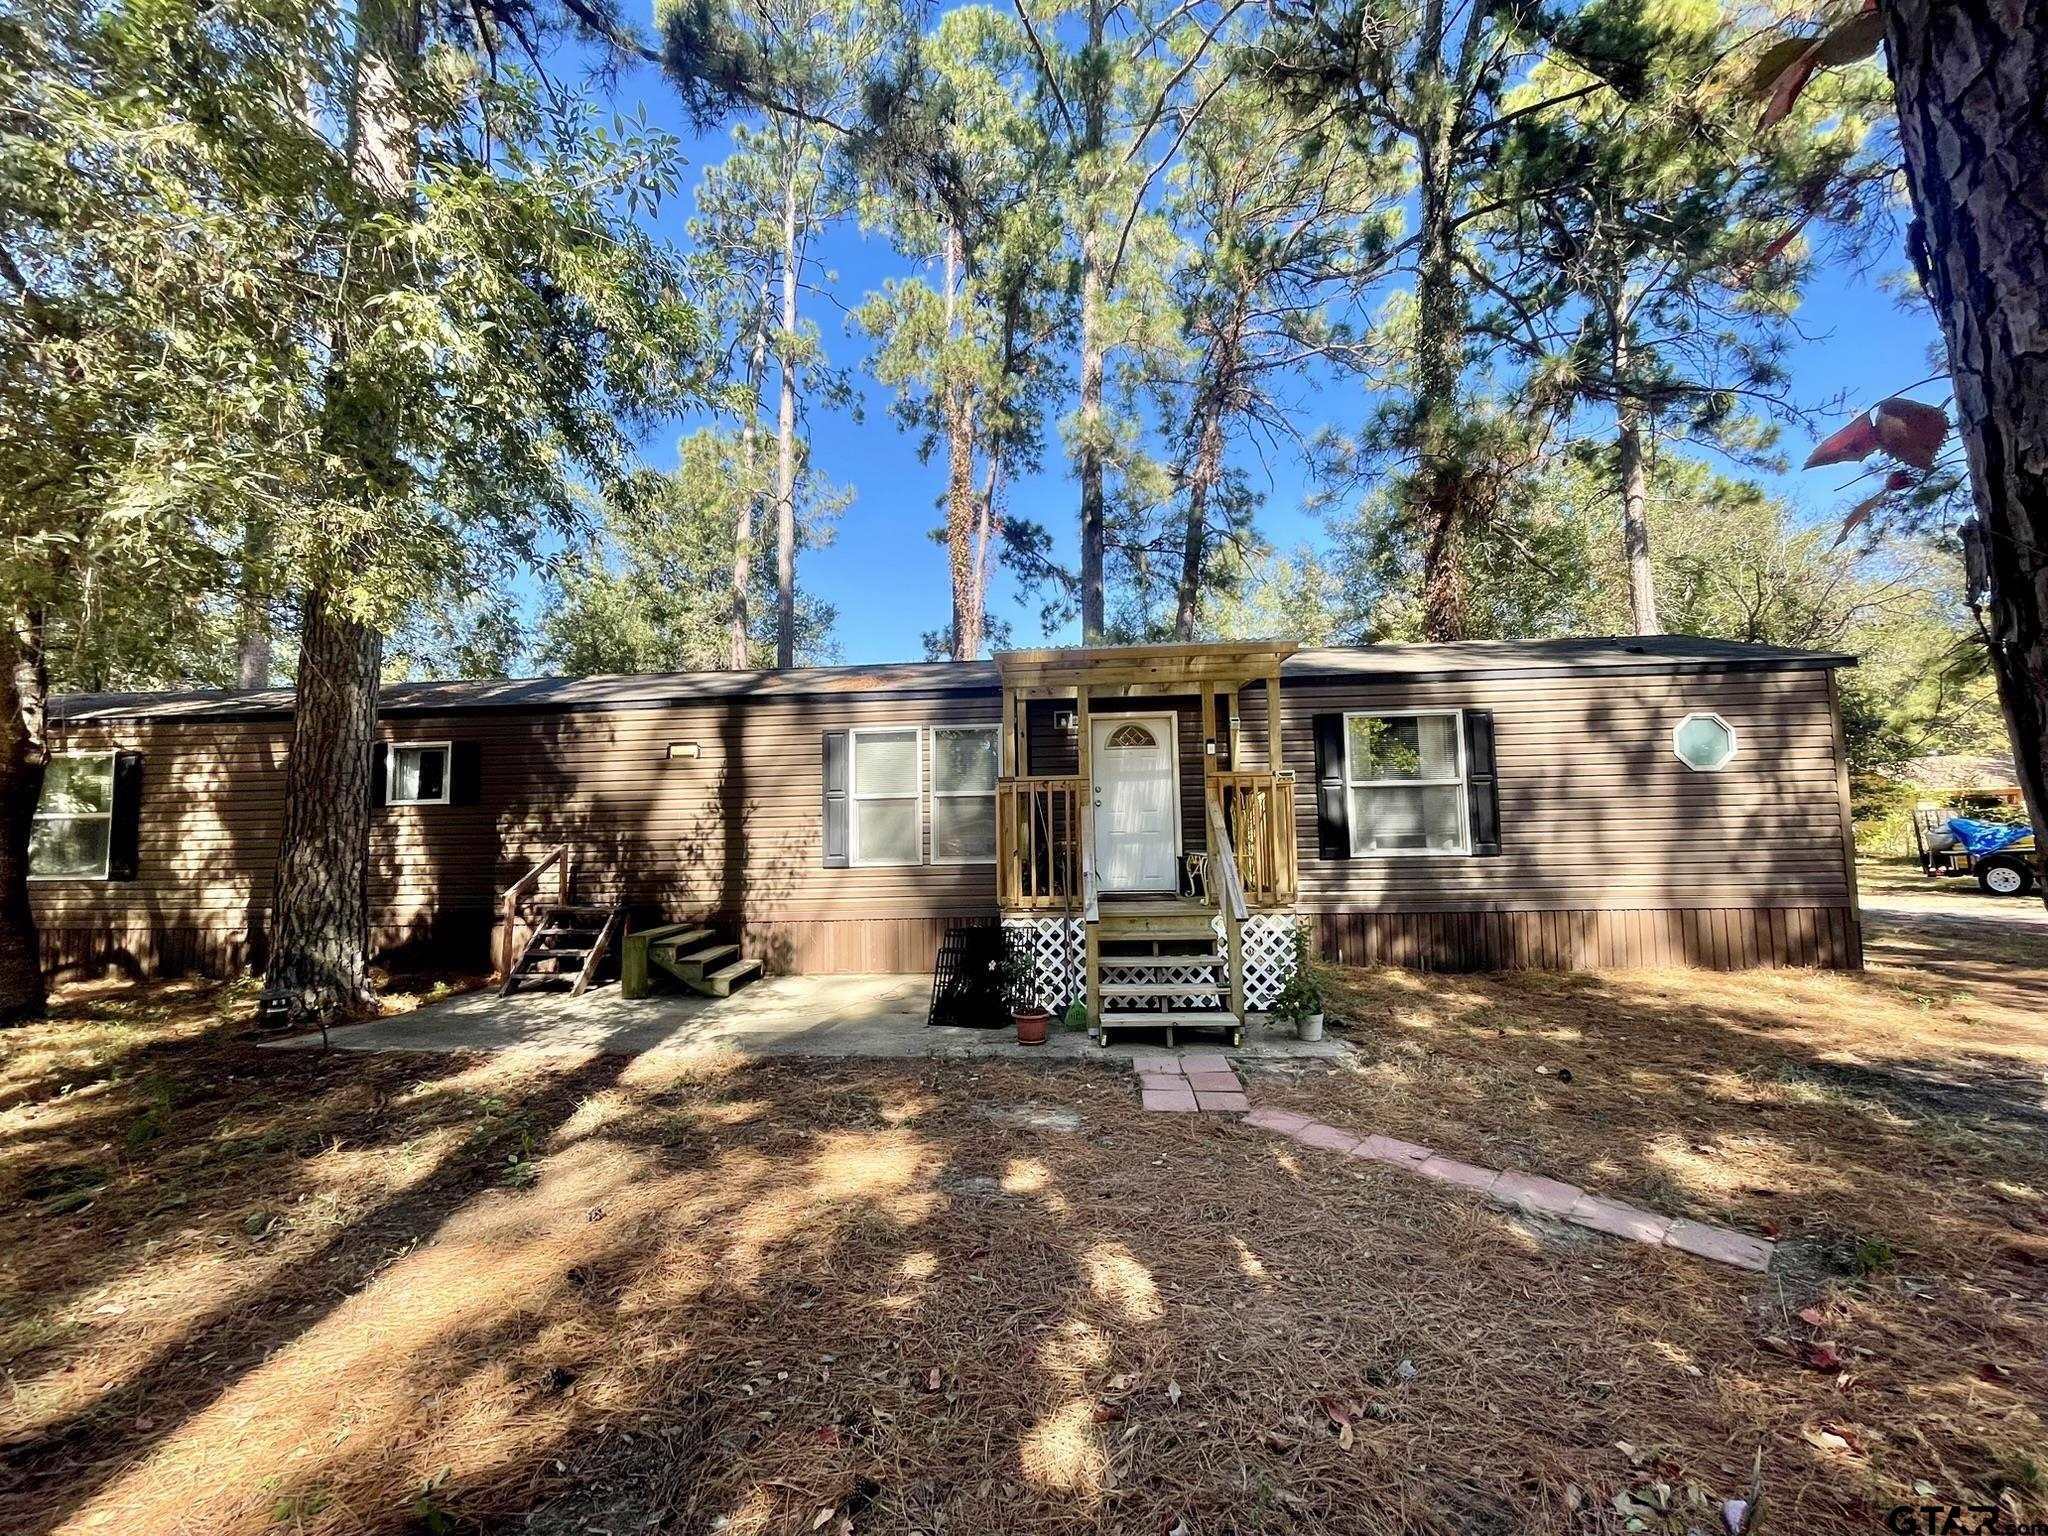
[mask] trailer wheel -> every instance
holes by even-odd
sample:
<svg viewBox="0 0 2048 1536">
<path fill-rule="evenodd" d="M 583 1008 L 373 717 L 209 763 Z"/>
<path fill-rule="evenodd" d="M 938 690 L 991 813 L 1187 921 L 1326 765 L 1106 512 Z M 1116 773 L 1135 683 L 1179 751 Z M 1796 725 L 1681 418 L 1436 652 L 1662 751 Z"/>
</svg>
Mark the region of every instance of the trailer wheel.
<svg viewBox="0 0 2048 1536">
<path fill-rule="evenodd" d="M 1995 856 L 1978 861 L 1976 872 L 1978 882 L 1985 893 L 1997 896 L 2022 896 L 2029 891 L 2033 883 L 2033 874 L 2027 864 L 2020 859 Z"/>
</svg>

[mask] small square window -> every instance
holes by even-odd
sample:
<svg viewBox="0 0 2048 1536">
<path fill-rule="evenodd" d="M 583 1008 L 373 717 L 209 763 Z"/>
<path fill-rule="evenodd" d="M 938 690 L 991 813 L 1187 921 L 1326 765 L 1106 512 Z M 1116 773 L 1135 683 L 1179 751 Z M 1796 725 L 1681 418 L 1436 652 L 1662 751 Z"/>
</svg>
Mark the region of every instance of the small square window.
<svg viewBox="0 0 2048 1536">
<path fill-rule="evenodd" d="M 392 805 L 440 805 L 449 803 L 449 743 L 397 743 L 389 748 L 388 803 Z"/>
<path fill-rule="evenodd" d="M 1673 748 L 1675 755 L 1691 769 L 1700 772 L 1716 772 L 1726 767 L 1737 753 L 1738 741 L 1734 728 L 1719 715 L 1711 712 L 1697 712 L 1686 715 L 1673 730 Z"/>
</svg>

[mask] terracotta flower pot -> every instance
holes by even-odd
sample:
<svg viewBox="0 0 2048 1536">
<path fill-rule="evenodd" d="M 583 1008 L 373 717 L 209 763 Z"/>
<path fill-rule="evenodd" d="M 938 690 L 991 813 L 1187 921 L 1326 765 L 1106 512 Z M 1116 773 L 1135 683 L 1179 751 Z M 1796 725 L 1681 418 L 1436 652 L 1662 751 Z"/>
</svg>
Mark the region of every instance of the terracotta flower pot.
<svg viewBox="0 0 2048 1536">
<path fill-rule="evenodd" d="M 1018 1010 L 1013 1013 L 1018 1043 L 1024 1045 L 1039 1045 L 1046 1042 L 1050 1021 L 1050 1014 L 1042 1010 Z"/>
</svg>

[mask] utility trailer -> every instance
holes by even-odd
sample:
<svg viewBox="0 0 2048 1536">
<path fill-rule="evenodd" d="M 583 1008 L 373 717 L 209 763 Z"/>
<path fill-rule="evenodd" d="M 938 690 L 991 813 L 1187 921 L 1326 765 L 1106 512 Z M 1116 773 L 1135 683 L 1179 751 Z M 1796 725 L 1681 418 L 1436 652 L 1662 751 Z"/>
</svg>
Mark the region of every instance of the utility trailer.
<svg viewBox="0 0 2048 1536">
<path fill-rule="evenodd" d="M 1956 808 L 1923 803 L 1912 812 L 1916 845 L 1923 873 L 1932 878 L 1972 874 L 1987 895 L 2022 896 L 2035 888 L 2044 878 L 2043 853 L 2031 833 L 1998 847 L 1972 853 L 1969 831 L 1993 825 L 1957 814 Z"/>
</svg>

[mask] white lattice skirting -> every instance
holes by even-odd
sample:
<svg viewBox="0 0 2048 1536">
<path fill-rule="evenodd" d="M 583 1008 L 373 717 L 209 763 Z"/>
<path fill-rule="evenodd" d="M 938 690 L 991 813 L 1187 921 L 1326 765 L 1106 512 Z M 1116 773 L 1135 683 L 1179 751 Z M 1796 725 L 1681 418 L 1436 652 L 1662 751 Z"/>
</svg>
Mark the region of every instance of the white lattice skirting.
<svg viewBox="0 0 2048 1536">
<path fill-rule="evenodd" d="M 1061 1012 L 1085 992 L 1085 926 L 1080 919 L 1061 916 L 1006 916 L 1002 922 L 1007 933 L 1029 935 L 1039 998 L 1050 1011 Z M 1293 936 L 1298 920 L 1291 914 L 1254 913 L 1239 928 L 1245 951 L 1244 983 L 1247 1009 L 1256 1013 L 1268 1010 L 1293 969 Z M 1116 965 L 1113 957 L 1104 957 L 1103 972 L 1105 981 L 1142 980 L 1187 983 L 1210 977 L 1213 973 L 1192 967 L 1163 974 L 1155 970 L 1142 974 Z M 1213 919 L 1219 953 L 1228 954 L 1221 916 Z"/>
</svg>

